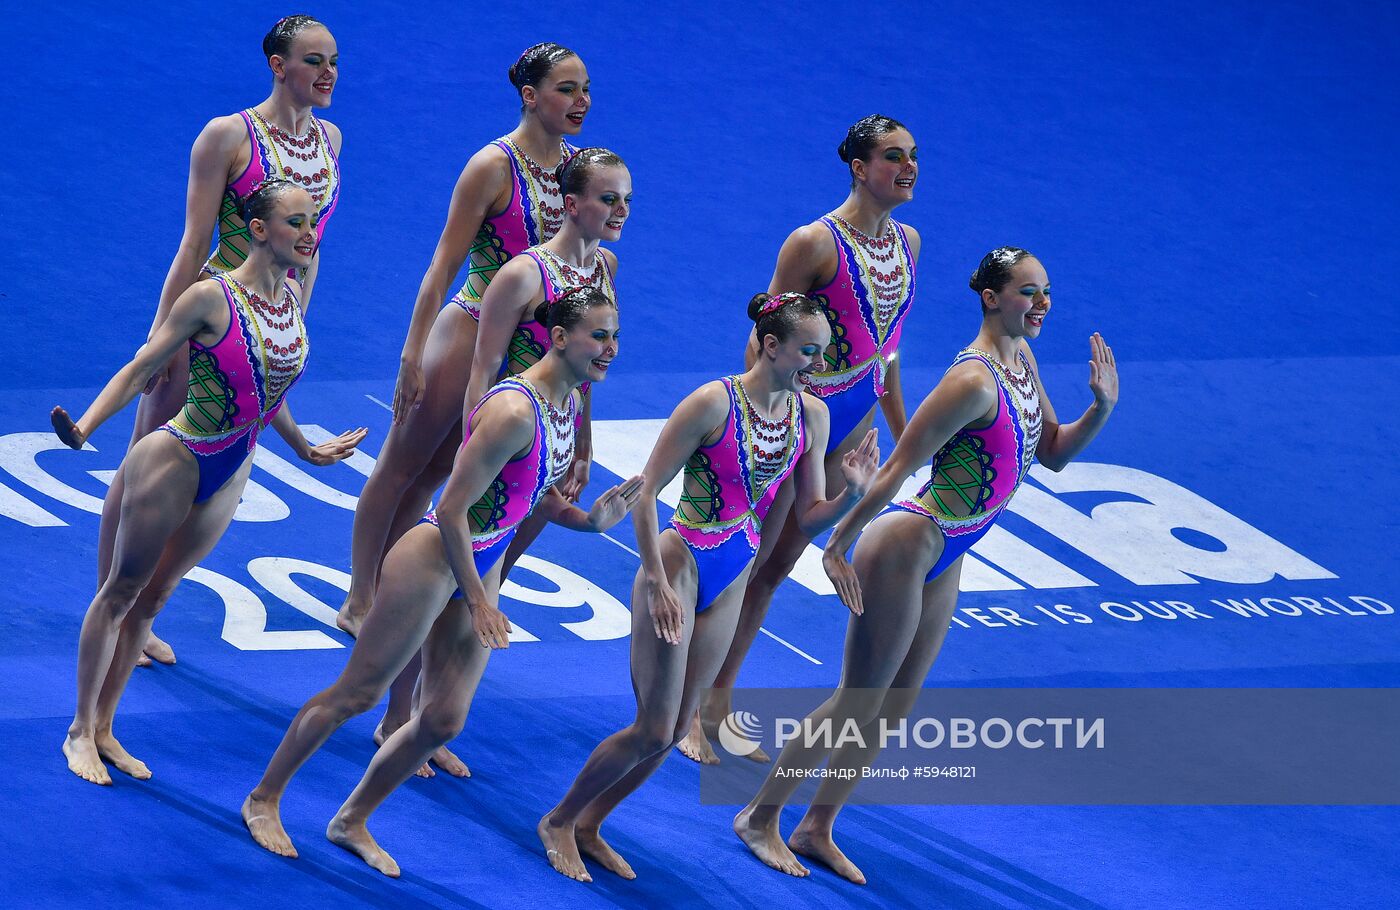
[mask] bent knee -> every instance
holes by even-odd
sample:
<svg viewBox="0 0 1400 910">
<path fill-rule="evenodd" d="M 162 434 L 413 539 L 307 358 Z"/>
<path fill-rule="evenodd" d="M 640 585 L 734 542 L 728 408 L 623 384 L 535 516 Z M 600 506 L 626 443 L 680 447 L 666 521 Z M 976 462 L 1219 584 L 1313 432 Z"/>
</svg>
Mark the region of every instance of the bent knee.
<svg viewBox="0 0 1400 910">
<path fill-rule="evenodd" d="M 420 729 L 425 736 L 435 743 L 442 744 L 450 741 L 458 736 L 464 728 L 467 713 L 459 710 L 437 710 L 426 707 L 420 717 Z"/>
<path fill-rule="evenodd" d="M 343 722 L 350 718 L 367 712 L 376 706 L 384 695 L 384 688 L 377 686 L 356 685 L 335 692 L 327 707 Z"/>
</svg>

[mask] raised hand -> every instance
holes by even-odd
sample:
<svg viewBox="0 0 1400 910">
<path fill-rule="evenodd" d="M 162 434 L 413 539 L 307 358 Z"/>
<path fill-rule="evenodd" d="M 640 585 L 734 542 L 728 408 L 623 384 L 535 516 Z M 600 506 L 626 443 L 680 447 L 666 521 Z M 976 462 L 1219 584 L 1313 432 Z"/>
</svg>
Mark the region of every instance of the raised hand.
<svg viewBox="0 0 1400 910">
<path fill-rule="evenodd" d="M 859 445 L 844 455 L 841 466 L 841 471 L 849 493 L 857 497 L 863 496 L 868 489 L 878 469 L 879 461 L 878 432 L 872 428 L 867 433 Z"/>
<path fill-rule="evenodd" d="M 639 500 L 644 476 L 637 475 L 604 492 L 594 503 L 588 514 L 589 526 L 596 531 L 606 531 L 622 520 Z"/>
<path fill-rule="evenodd" d="M 400 424 L 406 419 L 410 410 L 415 409 L 420 405 L 425 391 L 425 382 L 420 362 L 403 361 L 401 365 L 396 384 L 393 401 L 393 424 Z"/>
<path fill-rule="evenodd" d="M 72 419 L 63 407 L 57 406 L 51 411 L 51 423 L 57 435 L 64 444 L 74 449 L 82 449 L 87 437 Z"/>
<path fill-rule="evenodd" d="M 862 594 L 859 581 L 855 571 L 842 552 L 826 549 L 823 553 L 822 562 L 825 570 L 843 604 L 847 606 L 853 614 L 858 616 L 863 614 Z"/>
<path fill-rule="evenodd" d="M 665 577 L 653 580 L 649 577 L 646 582 L 648 608 L 656 635 L 671 645 L 678 645 L 681 640 L 684 618 L 684 612 L 677 596 Z"/>
<path fill-rule="evenodd" d="M 1091 347 L 1090 374 L 1089 385 L 1097 403 L 1102 406 L 1111 407 L 1117 403 L 1119 391 L 1119 384 L 1115 358 L 1111 349 L 1099 333 L 1095 332 L 1090 339 Z"/>
<path fill-rule="evenodd" d="M 496 607 L 486 602 L 484 599 L 471 608 L 473 627 L 481 644 L 492 649 L 503 649 L 509 646 L 509 636 L 511 625 L 507 617 Z"/>
<path fill-rule="evenodd" d="M 309 448 L 303 457 L 307 462 L 320 466 L 325 466 L 344 460 L 354 453 L 356 447 L 367 435 L 367 428 L 359 428 L 342 434 L 334 439 Z"/>
</svg>

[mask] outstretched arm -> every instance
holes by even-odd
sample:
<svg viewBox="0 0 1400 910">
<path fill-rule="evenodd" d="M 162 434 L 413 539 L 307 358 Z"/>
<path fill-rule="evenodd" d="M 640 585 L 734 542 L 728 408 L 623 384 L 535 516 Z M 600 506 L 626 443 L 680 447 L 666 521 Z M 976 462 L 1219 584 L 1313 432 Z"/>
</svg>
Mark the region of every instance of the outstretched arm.
<svg viewBox="0 0 1400 910">
<path fill-rule="evenodd" d="M 1053 471 L 1059 472 L 1089 444 L 1106 422 L 1118 399 L 1118 376 L 1113 351 L 1096 331 L 1090 338 L 1091 349 L 1089 386 L 1095 400 L 1078 420 L 1066 425 L 1060 425 L 1039 377 L 1038 367 L 1027 345 L 1025 349 L 1036 374 L 1036 381 L 1041 400 L 1043 419 L 1042 434 L 1038 443 L 1036 457 L 1041 464 Z"/>
<path fill-rule="evenodd" d="M 467 258 L 471 245 L 508 179 L 508 166 L 502 152 L 493 145 L 477 152 L 469 161 L 454 186 L 446 221 L 428 268 L 420 284 L 401 354 L 401 363 L 393 401 L 394 422 L 404 421 L 408 411 L 420 405 L 424 391 L 422 359 L 433 321 L 445 302 L 451 284 Z"/>
<path fill-rule="evenodd" d="M 817 536 L 841 519 L 865 494 L 874 476 L 879 461 L 878 432 L 871 428 L 857 446 L 842 459 L 841 470 L 847 486 L 834 500 L 822 499 L 825 486 L 824 454 L 827 446 L 829 427 L 829 413 L 820 399 L 804 392 L 804 420 L 808 435 L 808 446 L 794 469 L 795 497 L 794 513 L 800 530 L 809 538 Z"/>
<path fill-rule="evenodd" d="M 472 409 L 497 380 L 508 351 L 510 341 L 524 316 L 526 308 L 539 290 L 541 279 L 533 259 L 522 255 L 511 260 L 500 269 L 486 291 L 480 306 L 481 316 L 471 366 L 470 377 L 464 403 L 463 420 L 468 419 Z"/>
<path fill-rule="evenodd" d="M 326 466 L 349 458 L 367 435 L 367 428 L 363 427 L 348 431 L 333 439 L 315 446 L 310 445 L 292 415 L 288 404 L 284 401 L 273 418 L 272 426 L 300 459 L 318 466 Z"/>
<path fill-rule="evenodd" d="M 976 364 L 967 364 L 950 370 L 918 408 L 890 457 L 879 469 L 865 496 L 836 526 L 824 551 L 823 562 L 845 604 L 856 614 L 863 612 L 858 582 L 845 554 L 861 530 L 889 504 L 905 480 L 927 461 L 962 428 L 987 417 L 996 407 L 997 388 L 986 369 Z"/>
<path fill-rule="evenodd" d="M 191 287 L 181 295 L 149 341 L 138 350 L 132 359 L 115 374 L 95 400 L 77 421 L 73 421 L 62 407 L 54 407 L 50 419 L 59 437 L 72 448 L 81 449 L 85 441 L 110 417 L 124 408 L 145 387 L 157 370 L 165 366 L 174 354 L 193 337 L 204 331 L 213 329 L 213 322 L 221 312 L 227 321 L 222 289 L 215 282 L 201 282 Z"/>
</svg>

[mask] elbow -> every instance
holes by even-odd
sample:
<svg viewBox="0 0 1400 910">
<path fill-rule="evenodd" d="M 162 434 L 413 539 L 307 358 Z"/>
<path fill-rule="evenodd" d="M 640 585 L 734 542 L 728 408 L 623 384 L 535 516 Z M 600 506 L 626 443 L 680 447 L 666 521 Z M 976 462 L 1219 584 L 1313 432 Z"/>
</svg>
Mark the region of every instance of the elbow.
<svg viewBox="0 0 1400 910">
<path fill-rule="evenodd" d="M 1069 459 L 1050 456 L 1045 458 L 1038 457 L 1037 460 L 1040 465 L 1053 472 L 1058 473 L 1062 471 L 1069 463 Z"/>
</svg>

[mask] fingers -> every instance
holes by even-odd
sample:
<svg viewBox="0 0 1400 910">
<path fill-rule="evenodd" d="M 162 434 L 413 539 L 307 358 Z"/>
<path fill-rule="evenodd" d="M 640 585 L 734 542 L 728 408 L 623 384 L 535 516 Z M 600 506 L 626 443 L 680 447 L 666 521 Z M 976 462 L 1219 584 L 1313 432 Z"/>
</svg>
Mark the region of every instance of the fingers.
<svg viewBox="0 0 1400 910">
<path fill-rule="evenodd" d="M 56 406 L 51 412 L 51 424 L 60 440 L 72 449 L 82 449 L 85 438 L 73 420 L 61 406 Z"/>
</svg>

